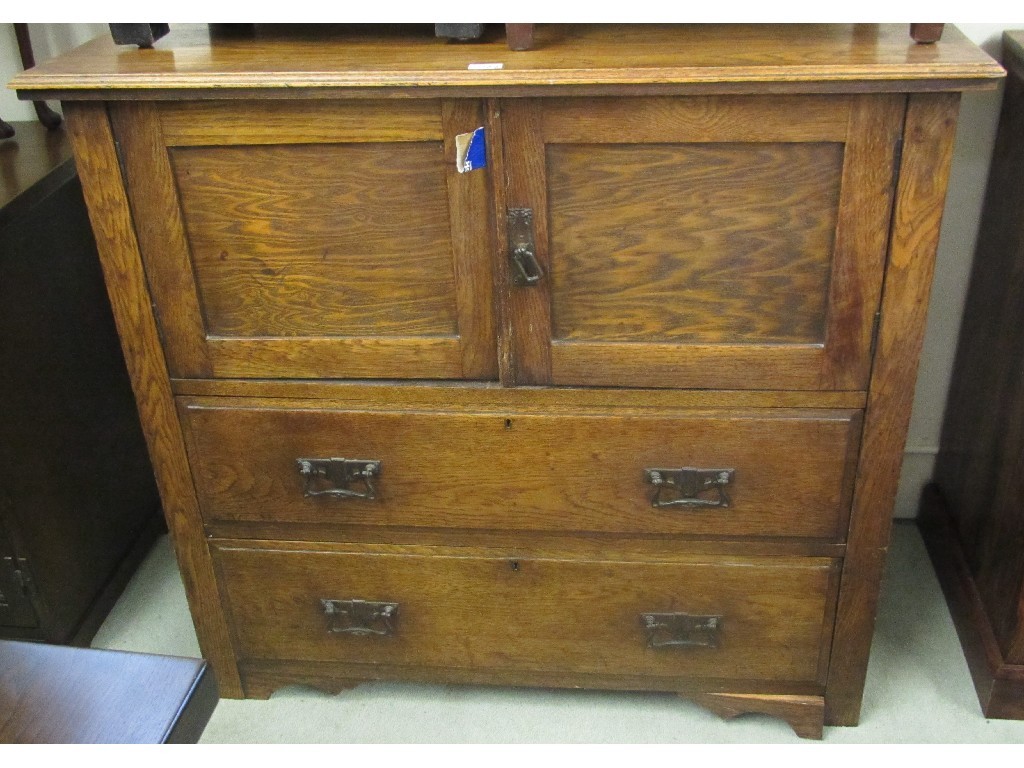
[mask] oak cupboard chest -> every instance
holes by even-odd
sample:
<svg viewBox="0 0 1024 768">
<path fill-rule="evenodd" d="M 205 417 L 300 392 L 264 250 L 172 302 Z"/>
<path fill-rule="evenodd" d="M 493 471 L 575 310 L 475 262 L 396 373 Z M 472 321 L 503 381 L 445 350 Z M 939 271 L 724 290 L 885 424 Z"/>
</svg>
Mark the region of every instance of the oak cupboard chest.
<svg viewBox="0 0 1024 768">
<path fill-rule="evenodd" d="M 350 31 L 312 37 L 272 29 L 249 41 L 211 38 L 206 28 L 176 28 L 152 50 L 119 49 L 102 39 L 17 78 L 20 94 L 63 99 L 113 301 L 201 645 L 225 696 L 266 697 L 278 686 L 299 682 L 337 689 L 373 678 L 676 691 L 726 716 L 761 711 L 785 717 L 802 736 L 820 736 L 822 725 L 857 722 L 952 148 L 959 91 L 992 86 L 1002 70 L 952 28 L 933 46 L 911 44 L 903 27 L 654 27 L 540 26 L 533 51 L 509 52 L 502 41 L 465 46 Z"/>
</svg>

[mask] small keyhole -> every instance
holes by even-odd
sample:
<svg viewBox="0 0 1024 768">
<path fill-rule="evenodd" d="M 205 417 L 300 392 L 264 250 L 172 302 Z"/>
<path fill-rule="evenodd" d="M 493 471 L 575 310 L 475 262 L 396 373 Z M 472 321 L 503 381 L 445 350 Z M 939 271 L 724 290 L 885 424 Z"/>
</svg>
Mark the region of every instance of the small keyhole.
<svg viewBox="0 0 1024 768">
<path fill-rule="evenodd" d="M 519 571 L 520 567 L 520 564 L 518 560 L 513 560 L 509 563 L 512 571 Z"/>
<path fill-rule="evenodd" d="M 506 417 L 505 422 L 505 429 L 509 430 L 510 429 L 512 428 L 513 423 L 511 419 Z"/>
</svg>

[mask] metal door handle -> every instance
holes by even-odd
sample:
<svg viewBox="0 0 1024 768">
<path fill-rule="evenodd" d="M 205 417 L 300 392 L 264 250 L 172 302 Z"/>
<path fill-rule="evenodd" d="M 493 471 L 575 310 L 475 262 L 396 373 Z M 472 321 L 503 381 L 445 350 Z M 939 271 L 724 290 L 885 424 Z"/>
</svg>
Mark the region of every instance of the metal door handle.
<svg viewBox="0 0 1024 768">
<path fill-rule="evenodd" d="M 528 208 L 510 208 L 507 213 L 509 254 L 512 267 L 512 279 L 514 284 L 520 286 L 532 286 L 539 283 L 544 273 L 536 256 L 533 229 L 533 211 Z"/>
</svg>

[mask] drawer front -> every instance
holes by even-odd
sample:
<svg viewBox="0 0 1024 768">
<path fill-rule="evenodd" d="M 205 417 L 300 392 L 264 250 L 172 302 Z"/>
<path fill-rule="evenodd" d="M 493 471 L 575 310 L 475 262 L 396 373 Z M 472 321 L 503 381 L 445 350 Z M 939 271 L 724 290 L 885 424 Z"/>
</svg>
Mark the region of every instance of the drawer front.
<svg viewBox="0 0 1024 768">
<path fill-rule="evenodd" d="M 568 673 L 698 677 L 820 682 L 827 659 L 839 563 L 827 558 L 683 558 L 655 561 L 621 559 L 585 560 L 479 548 L 344 546 L 313 552 L 282 548 L 254 549 L 225 543 L 214 547 L 241 658 L 517 670 L 560 670 Z"/>
<path fill-rule="evenodd" d="M 180 408 L 202 511 L 207 523 L 321 523 L 343 525 L 575 532 L 586 531 L 734 536 L 799 536 L 840 540 L 844 536 L 860 422 L 859 410 L 639 411 L 546 415 L 513 410 L 496 413 L 414 412 L 339 410 L 312 401 L 262 401 L 192 398 L 181 400 Z M 342 462 L 322 463 L 331 459 L 357 460 L 346 483 Z M 377 462 L 369 479 L 357 473 Z"/>
</svg>

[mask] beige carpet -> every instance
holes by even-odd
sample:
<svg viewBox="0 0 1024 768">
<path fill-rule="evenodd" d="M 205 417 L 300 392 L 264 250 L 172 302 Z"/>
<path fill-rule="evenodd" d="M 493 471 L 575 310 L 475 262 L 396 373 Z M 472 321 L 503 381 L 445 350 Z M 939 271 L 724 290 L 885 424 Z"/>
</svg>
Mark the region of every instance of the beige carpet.
<svg viewBox="0 0 1024 768">
<path fill-rule="evenodd" d="M 221 700 L 204 734 L 203 742 L 368 743 L 670 743 L 674 742 L 755 743 L 800 741 L 783 721 L 752 714 L 727 723 L 689 702 L 670 695 L 423 685 L 392 683 L 368 683 L 335 696 L 297 687 L 282 689 L 266 701 Z M 825 728 L 825 743 L 896 743 L 943 742 L 1024 743 L 1024 722 L 983 719 L 954 629 L 919 534 L 911 524 L 897 525 L 881 602 L 860 725 L 855 728 Z M 94 639 L 93 646 L 174 655 L 200 655 L 176 566 L 166 536 L 153 550 Z"/>
</svg>

